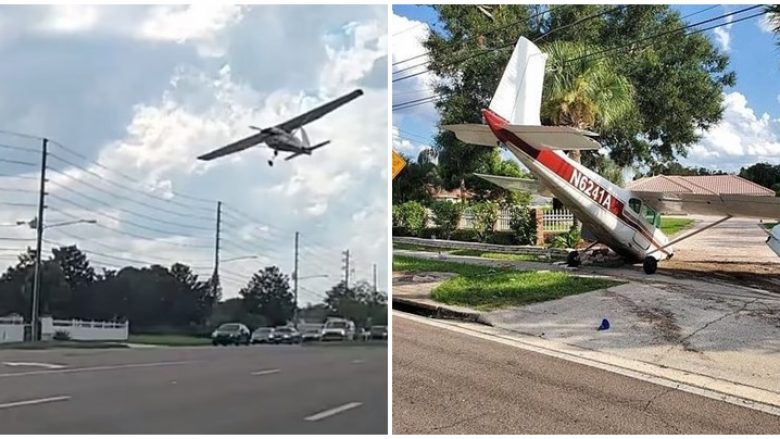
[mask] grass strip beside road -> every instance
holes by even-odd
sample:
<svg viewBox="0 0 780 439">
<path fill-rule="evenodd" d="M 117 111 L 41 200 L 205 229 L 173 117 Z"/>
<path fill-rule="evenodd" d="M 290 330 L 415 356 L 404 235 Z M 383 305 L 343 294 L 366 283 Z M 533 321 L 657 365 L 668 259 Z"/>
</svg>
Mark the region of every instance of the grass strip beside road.
<svg viewBox="0 0 780 439">
<path fill-rule="evenodd" d="M 660 228 L 663 233 L 668 236 L 671 236 L 676 234 L 690 226 L 695 220 L 688 218 L 666 217 L 662 217 L 661 220 Z"/>
<path fill-rule="evenodd" d="M 574 276 L 566 272 L 552 271 L 524 271 L 459 263 L 448 261 L 433 261 L 401 256 L 395 256 L 393 262 L 393 270 L 399 272 L 445 272 L 458 274 L 458 276 L 448 279 L 432 291 L 431 298 L 442 303 L 467 306 L 482 311 L 488 311 L 509 306 L 515 306 L 556 299 L 599 289 L 607 288 L 621 284 L 623 282 L 600 278 Z"/>
<path fill-rule="evenodd" d="M 197 346 L 210 345 L 212 341 L 208 338 L 191 336 L 187 335 L 161 334 L 133 334 L 129 336 L 128 343 L 137 344 L 168 346 Z"/>
</svg>

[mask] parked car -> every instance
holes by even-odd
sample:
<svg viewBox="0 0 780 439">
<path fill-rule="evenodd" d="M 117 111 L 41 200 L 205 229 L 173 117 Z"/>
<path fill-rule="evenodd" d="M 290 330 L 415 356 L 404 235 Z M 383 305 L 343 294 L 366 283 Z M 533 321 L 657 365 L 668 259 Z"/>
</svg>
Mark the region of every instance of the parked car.
<svg viewBox="0 0 780 439">
<path fill-rule="evenodd" d="M 322 331 L 323 325 L 308 325 L 302 328 L 301 332 L 302 342 L 313 341 L 320 341 L 322 337 Z"/>
<path fill-rule="evenodd" d="M 355 328 L 354 322 L 345 319 L 335 318 L 331 318 L 326 321 L 322 331 L 322 341 L 331 340 L 339 340 L 343 341 L 348 340 L 354 340 Z"/>
<path fill-rule="evenodd" d="M 375 339 L 374 340 L 378 339 L 387 340 L 388 336 L 388 333 L 387 326 L 371 326 L 370 331 L 371 339 Z"/>
<path fill-rule="evenodd" d="M 301 333 L 293 327 L 285 326 L 275 328 L 275 335 L 274 339 L 275 343 L 294 344 L 301 343 L 302 340 Z"/>
<path fill-rule="evenodd" d="M 244 325 L 240 323 L 225 323 L 218 327 L 211 335 L 213 345 L 228 345 L 230 344 L 239 345 L 243 344 L 247 346 L 250 342 L 251 337 L 249 329 Z"/>
<path fill-rule="evenodd" d="M 275 343 L 275 329 L 271 327 L 262 327 L 258 328 L 252 333 L 251 342 L 252 344 Z"/>
</svg>

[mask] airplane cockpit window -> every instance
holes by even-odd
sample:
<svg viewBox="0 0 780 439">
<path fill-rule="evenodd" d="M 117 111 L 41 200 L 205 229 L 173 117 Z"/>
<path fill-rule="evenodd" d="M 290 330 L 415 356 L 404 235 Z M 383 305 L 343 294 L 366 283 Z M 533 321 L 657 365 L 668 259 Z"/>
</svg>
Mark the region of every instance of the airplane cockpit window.
<svg viewBox="0 0 780 439">
<path fill-rule="evenodd" d="M 642 204 L 640 200 L 635 198 L 631 198 L 629 201 L 629 205 L 630 207 L 635 213 L 639 214 L 642 206 Z"/>
<path fill-rule="evenodd" d="M 645 219 L 649 224 L 656 225 L 656 220 L 658 216 L 656 212 L 650 208 L 645 205 L 643 211 L 643 215 Z"/>
</svg>

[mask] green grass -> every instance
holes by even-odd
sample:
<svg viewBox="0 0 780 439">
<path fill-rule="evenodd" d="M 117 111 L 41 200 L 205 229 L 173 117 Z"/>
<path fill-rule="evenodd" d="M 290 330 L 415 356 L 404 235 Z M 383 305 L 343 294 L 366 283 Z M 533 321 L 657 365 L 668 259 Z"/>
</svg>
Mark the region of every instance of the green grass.
<svg viewBox="0 0 780 439">
<path fill-rule="evenodd" d="M 128 343 L 170 346 L 193 346 L 210 345 L 211 341 L 209 338 L 197 337 L 186 335 L 174 335 L 138 334 L 134 334 L 129 336 Z"/>
<path fill-rule="evenodd" d="M 466 249 L 462 250 L 455 250 L 449 253 L 453 255 L 470 256 L 475 256 L 488 259 L 494 259 L 518 262 L 547 262 L 551 259 L 547 259 L 546 255 L 536 254 L 510 253 L 498 252 L 489 252 L 477 250 Z M 553 256 L 551 260 L 563 260 L 559 257 Z"/>
<path fill-rule="evenodd" d="M 666 217 L 662 217 L 661 220 L 660 228 L 663 233 L 668 236 L 674 235 L 678 233 L 684 229 L 690 226 L 694 221 L 693 219 L 683 218 Z"/>
<path fill-rule="evenodd" d="M 462 305 L 484 311 L 505 307 L 557 299 L 567 296 L 610 287 L 623 283 L 606 279 L 574 276 L 564 272 L 538 271 L 519 271 L 445 261 L 432 261 L 396 256 L 393 262 L 393 271 L 416 272 L 452 272 L 460 275 L 445 281 L 431 292 L 432 299 L 447 304 Z"/>
<path fill-rule="evenodd" d="M 766 223 L 761 223 L 762 226 L 768 230 L 770 230 L 779 223 L 775 222 L 768 222 Z"/>
</svg>

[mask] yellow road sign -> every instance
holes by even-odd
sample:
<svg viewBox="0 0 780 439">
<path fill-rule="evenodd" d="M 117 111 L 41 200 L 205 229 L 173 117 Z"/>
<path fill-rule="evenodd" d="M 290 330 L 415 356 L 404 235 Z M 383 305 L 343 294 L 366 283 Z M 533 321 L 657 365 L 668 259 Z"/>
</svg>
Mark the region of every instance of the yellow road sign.
<svg viewBox="0 0 780 439">
<path fill-rule="evenodd" d="M 393 179 L 395 179 L 402 169 L 405 167 L 406 163 L 402 156 L 393 149 L 393 161 L 392 165 Z"/>
</svg>

